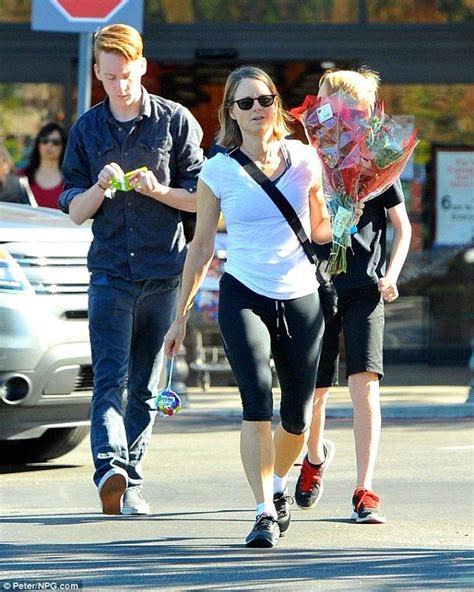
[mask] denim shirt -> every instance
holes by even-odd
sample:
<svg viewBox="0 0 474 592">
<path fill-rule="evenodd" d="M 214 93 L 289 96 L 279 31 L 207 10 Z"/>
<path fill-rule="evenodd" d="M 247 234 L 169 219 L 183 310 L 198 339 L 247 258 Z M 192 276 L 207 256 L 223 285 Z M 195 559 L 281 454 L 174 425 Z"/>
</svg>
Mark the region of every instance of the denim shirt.
<svg viewBox="0 0 474 592">
<path fill-rule="evenodd" d="M 178 103 L 150 94 L 142 87 L 142 108 L 123 143 L 119 143 L 121 125 L 113 116 L 109 107 L 108 99 L 90 109 L 75 122 L 69 135 L 63 165 L 65 188 L 59 198 L 59 205 L 63 212 L 69 213 L 69 205 L 73 199 L 96 183 L 99 173 L 106 164 L 115 162 L 126 172 L 145 165 L 162 185 L 194 191 L 204 158 L 200 146 L 202 139 L 201 127 L 191 113 Z M 93 239 L 88 256 L 88 266 L 91 273 L 102 272 L 108 275 L 134 281 L 169 278 L 181 274 L 186 252 L 182 221 L 178 210 L 132 190 L 128 192 L 117 191 L 113 199 L 106 198 L 94 216 L 92 225 Z"/>
</svg>

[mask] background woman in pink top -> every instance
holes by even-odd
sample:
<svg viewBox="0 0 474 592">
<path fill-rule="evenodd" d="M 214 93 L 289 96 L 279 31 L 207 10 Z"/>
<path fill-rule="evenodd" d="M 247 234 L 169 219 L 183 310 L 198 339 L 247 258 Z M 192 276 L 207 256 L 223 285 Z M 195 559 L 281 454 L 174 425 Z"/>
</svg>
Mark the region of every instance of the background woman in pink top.
<svg viewBox="0 0 474 592">
<path fill-rule="evenodd" d="M 58 199 L 60 194 L 63 190 L 64 184 L 61 169 L 66 142 L 66 134 L 62 126 L 54 122 L 44 125 L 36 137 L 28 165 L 25 168 L 23 172 L 27 177 L 31 188 L 39 206 L 54 208 L 58 208 Z"/>
</svg>

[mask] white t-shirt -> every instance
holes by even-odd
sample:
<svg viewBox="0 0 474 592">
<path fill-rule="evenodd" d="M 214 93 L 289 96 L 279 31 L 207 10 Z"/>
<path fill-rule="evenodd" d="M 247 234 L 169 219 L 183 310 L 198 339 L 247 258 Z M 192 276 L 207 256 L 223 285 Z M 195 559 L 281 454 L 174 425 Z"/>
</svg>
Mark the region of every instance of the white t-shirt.
<svg viewBox="0 0 474 592">
<path fill-rule="evenodd" d="M 283 300 L 305 296 L 316 291 L 318 286 L 314 265 L 310 263 L 298 239 L 286 220 L 266 192 L 253 180 L 236 160 L 226 154 L 218 153 L 204 164 L 199 176 L 220 201 L 221 210 L 225 219 L 228 236 L 225 270 L 254 292 L 274 299 Z M 297 140 L 283 140 L 289 156 L 290 165 L 277 182 L 277 187 L 291 204 L 298 215 L 306 234 L 310 237 L 309 191 L 321 175 L 321 166 L 315 149 Z"/>
</svg>

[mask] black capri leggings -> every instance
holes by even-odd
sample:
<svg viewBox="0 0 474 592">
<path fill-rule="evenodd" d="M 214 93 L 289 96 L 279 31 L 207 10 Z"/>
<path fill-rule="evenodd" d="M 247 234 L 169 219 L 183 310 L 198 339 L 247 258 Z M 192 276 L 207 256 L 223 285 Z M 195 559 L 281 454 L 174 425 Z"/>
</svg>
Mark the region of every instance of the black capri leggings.
<svg viewBox="0 0 474 592">
<path fill-rule="evenodd" d="M 308 429 L 311 422 L 312 402 L 324 326 L 322 313 L 317 292 L 300 298 L 280 301 L 257 294 L 226 272 L 221 278 L 218 320 L 225 351 L 239 387 L 243 408 L 243 419 L 247 421 L 270 421 L 273 413 L 272 376 L 270 364 L 270 354 L 273 358 L 281 389 L 281 399 L 280 414 L 283 427 L 289 433 L 300 434 Z"/>
</svg>

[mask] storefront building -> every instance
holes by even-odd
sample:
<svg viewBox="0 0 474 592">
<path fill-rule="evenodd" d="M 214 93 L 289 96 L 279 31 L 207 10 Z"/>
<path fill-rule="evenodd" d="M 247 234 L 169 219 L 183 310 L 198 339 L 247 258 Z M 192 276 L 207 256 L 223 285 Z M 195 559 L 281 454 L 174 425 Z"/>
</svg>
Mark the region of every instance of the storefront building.
<svg viewBox="0 0 474 592">
<path fill-rule="evenodd" d="M 316 94 L 320 74 L 329 67 L 358 67 L 366 65 L 380 73 L 383 83 L 381 97 L 389 114 L 403 117 L 405 124 L 416 126 L 421 141 L 404 176 L 404 185 L 414 232 L 411 257 L 406 273 L 406 294 L 398 309 L 387 307 L 387 345 L 391 350 L 442 356 L 452 351 L 465 357 L 470 350 L 472 327 L 472 264 L 465 261 L 468 251 L 465 238 L 461 244 L 437 244 L 436 191 L 435 149 L 446 146 L 460 148 L 467 177 L 466 190 L 474 195 L 472 152 L 474 145 L 474 0 L 303 0 L 145 0 L 144 42 L 149 65 L 145 81 L 148 90 L 186 104 L 202 124 L 205 132 L 204 147 L 208 150 L 217 128 L 217 111 L 227 73 L 238 64 L 254 64 L 263 67 L 274 77 L 288 107 L 299 105 L 307 94 Z M 8 146 L 15 160 L 21 164 L 41 123 L 57 119 L 69 127 L 76 117 L 78 34 L 31 32 L 31 0 L 4 0 L 0 5 L 0 137 Z M 461 273 L 463 286 L 455 286 L 450 302 L 451 312 L 442 302 L 441 287 L 457 277 Z M 473 227 L 474 203 L 466 197 L 466 223 Z M 92 104 L 102 100 L 101 86 L 93 83 Z M 423 275 L 430 265 L 439 269 L 438 281 L 433 273 L 428 281 Z"/>
</svg>

